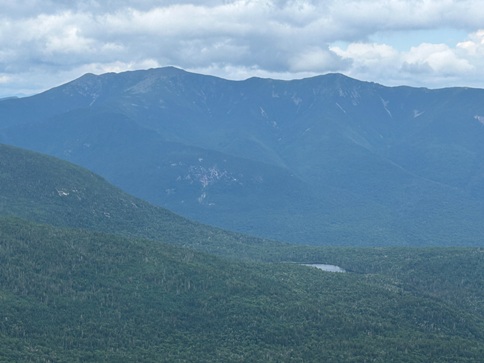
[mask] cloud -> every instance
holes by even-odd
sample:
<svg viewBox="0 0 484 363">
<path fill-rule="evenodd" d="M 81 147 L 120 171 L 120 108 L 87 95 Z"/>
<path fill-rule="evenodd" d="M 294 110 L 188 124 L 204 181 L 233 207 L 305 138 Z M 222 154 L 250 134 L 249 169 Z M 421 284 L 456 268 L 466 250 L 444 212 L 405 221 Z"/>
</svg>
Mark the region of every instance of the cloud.
<svg viewBox="0 0 484 363">
<path fill-rule="evenodd" d="M 51 87 L 81 75 L 84 71 L 97 72 L 107 69 L 126 70 L 149 65 L 154 66 L 173 65 L 192 70 L 205 70 L 213 74 L 234 79 L 255 75 L 265 75 L 278 78 L 296 78 L 328 72 L 344 72 L 356 77 L 388 84 L 404 81 L 414 84 L 425 81 L 428 74 L 429 86 L 444 85 L 446 76 L 453 80 L 461 76 L 462 84 L 472 79 L 484 86 L 484 78 L 475 71 L 482 67 L 484 31 L 480 30 L 484 13 L 481 1 L 473 0 L 326 0 L 208 0 L 204 1 L 106 0 L 65 1 L 61 0 L 21 0 L 13 2 L 0 0 L 0 73 L 12 81 L 2 83 L 3 92 L 15 93 Z M 397 50 L 397 45 L 370 41 L 373 34 L 396 31 L 401 32 L 443 28 L 465 30 L 470 36 L 454 44 L 436 43 L 420 40 L 407 49 Z"/>
<path fill-rule="evenodd" d="M 385 84 L 391 85 L 410 84 L 416 86 L 437 87 L 455 85 L 471 85 L 473 80 L 479 79 L 478 70 L 483 65 L 481 60 L 474 62 L 461 51 L 458 46 L 453 48 L 443 44 L 433 44 L 423 43 L 404 51 L 400 51 L 386 44 L 364 43 L 351 43 L 346 48 L 332 47 L 333 51 L 344 59 L 351 60 L 351 68 L 347 69 L 348 74 L 356 78 L 371 79 L 382 79 Z"/>
<path fill-rule="evenodd" d="M 7 75 L 0 74 L 0 84 L 4 84 L 7 83 L 11 81 L 11 77 L 10 77 Z"/>
<path fill-rule="evenodd" d="M 483 29 L 469 35 L 469 39 L 465 41 L 458 43 L 457 47 L 465 52 L 471 56 L 484 56 L 484 29 Z"/>
<path fill-rule="evenodd" d="M 347 70 L 347 74 L 359 79 L 381 79 L 385 84 L 392 85 L 408 84 L 416 86 L 437 87 L 457 85 L 466 86 L 484 86 L 481 70 L 484 66 L 484 31 L 480 30 L 469 35 L 469 39 L 459 43 L 452 47 L 442 43 L 438 44 L 423 43 L 404 51 L 395 48 L 386 44 L 370 43 L 350 43 L 346 47 L 332 46 L 331 50 L 342 58 L 350 61 L 351 67 Z"/>
<path fill-rule="evenodd" d="M 398 52 L 390 46 L 385 44 L 367 43 L 350 43 L 345 50 L 339 47 L 331 47 L 330 49 L 336 54 L 340 56 L 344 59 L 351 59 L 354 66 L 354 68 L 359 68 L 363 70 L 368 70 L 378 66 L 383 66 L 388 67 L 392 66 L 399 57 Z"/>
<path fill-rule="evenodd" d="M 445 75 L 460 74 L 464 74 L 473 70 L 473 67 L 468 60 L 461 58 L 457 55 L 455 50 L 444 44 L 428 44 L 424 43 L 416 47 L 412 47 L 410 51 L 404 54 L 404 64 L 413 65 L 425 64 L 432 72 L 436 72 Z"/>
<path fill-rule="evenodd" d="M 332 51 L 314 47 L 303 51 L 302 53 L 296 55 L 289 59 L 289 70 L 296 72 L 317 72 L 340 71 L 346 69 L 350 62 L 346 61 L 336 53 Z"/>
</svg>

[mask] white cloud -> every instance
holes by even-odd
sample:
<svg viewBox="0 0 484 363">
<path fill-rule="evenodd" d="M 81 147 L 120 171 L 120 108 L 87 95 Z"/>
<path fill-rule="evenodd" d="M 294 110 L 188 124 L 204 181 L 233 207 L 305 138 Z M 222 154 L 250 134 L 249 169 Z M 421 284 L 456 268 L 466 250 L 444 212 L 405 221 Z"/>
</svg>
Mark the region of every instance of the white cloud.
<svg viewBox="0 0 484 363">
<path fill-rule="evenodd" d="M 472 34 L 471 33 L 468 40 L 458 43 L 457 47 L 461 49 L 471 56 L 484 56 L 484 29 L 482 29 Z"/>
<path fill-rule="evenodd" d="M 429 66 L 429 69 L 433 72 L 441 73 L 443 75 L 464 74 L 473 70 L 473 67 L 468 60 L 459 57 L 453 49 L 444 44 L 428 44 L 424 43 L 416 47 L 412 47 L 410 51 L 404 54 L 404 64 L 413 65 L 425 64 Z"/>
<path fill-rule="evenodd" d="M 243 76 L 264 75 L 283 78 L 293 78 L 332 71 L 341 71 L 355 77 L 387 84 L 398 82 L 420 85 L 441 86 L 454 82 L 484 86 L 484 77 L 476 71 L 483 68 L 484 31 L 479 29 L 483 26 L 484 8 L 478 0 L 269 0 L 208 0 L 204 1 L 106 0 L 63 1 L 59 0 L 19 0 L 15 2 L 0 0 L 0 73 L 9 76 L 9 82 L 3 82 L 1 92 L 15 93 L 25 89 L 48 88 L 81 75 L 85 71 L 98 72 L 105 69 L 125 70 L 146 65 L 173 65 L 235 79 Z M 413 37 L 421 30 L 445 28 L 468 32 L 469 37 L 452 44 L 434 40 L 416 39 L 413 45 L 403 50 L 394 44 L 370 41 L 376 33 L 412 31 Z M 29 79 L 34 81 L 27 87 Z"/>
<path fill-rule="evenodd" d="M 317 47 L 313 47 L 303 51 L 302 53 L 296 55 L 289 59 L 289 70 L 296 72 L 317 72 L 340 71 L 346 68 L 346 63 L 338 55 L 338 54 L 330 50 L 325 50 Z"/>
<path fill-rule="evenodd" d="M 483 58 L 475 55 L 484 53 L 484 44 L 479 45 L 481 41 L 480 34 L 484 37 L 484 32 L 480 31 L 470 35 L 470 40 L 457 44 L 454 48 L 444 44 L 435 44 L 423 43 L 404 51 L 399 50 L 386 44 L 368 43 L 351 43 L 344 47 L 334 46 L 330 48 L 342 58 L 351 61 L 351 67 L 347 70 L 348 74 L 356 78 L 378 80 L 389 85 L 408 84 L 418 86 L 437 87 L 457 85 L 464 86 L 464 85 L 473 86 L 484 85 L 483 78 L 479 73 L 484 65 Z"/>
<path fill-rule="evenodd" d="M 0 74 L 0 84 L 4 84 L 7 83 L 11 81 L 11 77 L 10 77 L 7 75 Z"/>
<path fill-rule="evenodd" d="M 345 50 L 337 46 L 329 48 L 343 58 L 352 60 L 354 67 L 360 68 L 366 70 L 379 66 L 383 66 L 388 67 L 394 64 L 394 62 L 398 60 L 399 56 L 398 52 L 390 46 L 385 44 L 367 43 L 350 43 Z"/>
</svg>

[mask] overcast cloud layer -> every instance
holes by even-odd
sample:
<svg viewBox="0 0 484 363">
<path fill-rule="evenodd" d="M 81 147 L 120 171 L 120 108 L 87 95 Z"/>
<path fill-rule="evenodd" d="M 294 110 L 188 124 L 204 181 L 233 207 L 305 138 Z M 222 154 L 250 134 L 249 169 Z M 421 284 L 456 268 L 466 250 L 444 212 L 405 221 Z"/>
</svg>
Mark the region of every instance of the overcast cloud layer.
<svg viewBox="0 0 484 363">
<path fill-rule="evenodd" d="M 87 72 L 102 73 L 173 65 L 192 71 L 234 79 L 243 79 L 254 76 L 288 79 L 299 78 L 331 72 L 340 72 L 358 79 L 377 82 L 386 85 L 406 85 L 430 87 L 461 86 L 484 87 L 484 7 L 481 0 L 282 0 L 220 0 L 192 1 L 112 0 L 106 1 L 20 0 L 14 1 L 0 0 L 0 96 L 36 93 L 76 78 Z"/>
</svg>

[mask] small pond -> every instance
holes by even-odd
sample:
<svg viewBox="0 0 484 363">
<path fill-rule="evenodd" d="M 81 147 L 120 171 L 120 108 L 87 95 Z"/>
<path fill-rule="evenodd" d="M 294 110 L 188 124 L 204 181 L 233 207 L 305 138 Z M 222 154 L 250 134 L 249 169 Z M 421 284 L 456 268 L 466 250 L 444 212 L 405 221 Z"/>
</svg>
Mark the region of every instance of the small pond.
<svg viewBox="0 0 484 363">
<path fill-rule="evenodd" d="M 341 273 L 345 273 L 346 271 L 340 267 L 338 266 L 326 264 L 301 264 L 305 266 L 314 267 L 320 269 L 324 271 L 335 272 Z"/>
</svg>

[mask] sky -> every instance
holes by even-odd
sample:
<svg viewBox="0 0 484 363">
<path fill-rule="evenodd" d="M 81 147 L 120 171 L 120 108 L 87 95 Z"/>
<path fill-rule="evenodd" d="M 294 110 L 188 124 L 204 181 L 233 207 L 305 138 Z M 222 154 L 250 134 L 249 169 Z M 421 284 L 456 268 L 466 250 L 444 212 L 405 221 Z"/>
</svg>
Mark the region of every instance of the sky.
<svg viewBox="0 0 484 363">
<path fill-rule="evenodd" d="M 238 80 L 254 77 L 281 79 L 298 79 L 333 72 L 338 72 L 357 79 L 379 83 L 388 86 L 404 85 L 433 88 L 460 86 L 484 88 L 484 7 L 481 0 L 179 0 L 127 0 L 0 0 L 0 97 L 31 95 L 73 80 L 88 72 L 97 74 L 169 66 L 176 66 L 189 71 Z"/>
</svg>

